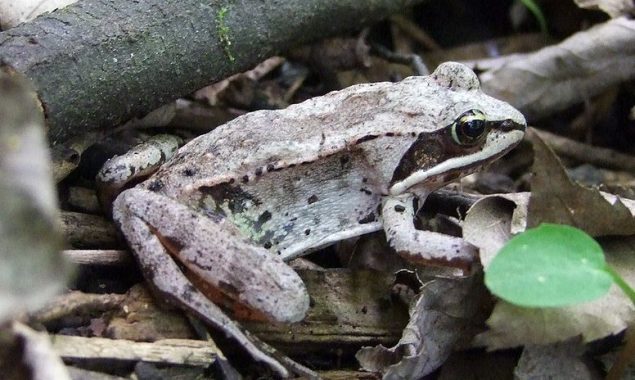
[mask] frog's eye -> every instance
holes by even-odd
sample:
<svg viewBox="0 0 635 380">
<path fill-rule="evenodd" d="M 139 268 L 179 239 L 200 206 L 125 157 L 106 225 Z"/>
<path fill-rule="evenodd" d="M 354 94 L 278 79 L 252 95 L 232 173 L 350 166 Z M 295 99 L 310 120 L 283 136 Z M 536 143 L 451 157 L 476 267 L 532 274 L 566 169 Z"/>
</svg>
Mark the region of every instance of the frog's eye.
<svg viewBox="0 0 635 380">
<path fill-rule="evenodd" d="M 469 110 L 461 115 L 451 126 L 450 132 L 454 142 L 460 145 L 473 145 L 479 142 L 483 136 L 485 136 L 487 131 L 485 114 L 478 110 Z"/>
</svg>

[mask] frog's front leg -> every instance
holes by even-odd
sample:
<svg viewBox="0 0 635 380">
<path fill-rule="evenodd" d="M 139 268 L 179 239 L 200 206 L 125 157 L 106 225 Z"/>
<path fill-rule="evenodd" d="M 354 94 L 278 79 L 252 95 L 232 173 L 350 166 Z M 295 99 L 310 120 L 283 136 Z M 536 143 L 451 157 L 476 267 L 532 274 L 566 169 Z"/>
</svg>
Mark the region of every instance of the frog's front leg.
<svg viewBox="0 0 635 380">
<path fill-rule="evenodd" d="M 279 258 L 262 248 L 254 246 L 238 233 L 237 229 L 223 218 L 211 219 L 165 196 L 143 189 L 133 188 L 120 194 L 113 206 L 113 217 L 128 241 L 151 287 L 163 297 L 188 309 L 205 321 L 219 328 L 236 339 L 257 359 L 266 362 L 285 376 L 286 371 L 280 364 L 256 347 L 240 328 L 200 291 L 192 285 L 206 283 L 206 289 L 223 301 L 230 304 L 236 302 L 276 320 L 283 321 L 298 321 L 303 317 L 309 306 L 308 294 L 299 276 Z M 182 272 L 177 261 L 186 269 Z"/>
<path fill-rule="evenodd" d="M 429 231 L 415 229 L 414 222 L 416 211 L 414 207 L 415 196 L 411 194 L 404 194 L 399 196 L 385 197 L 382 202 L 382 215 L 384 228 L 388 242 L 398 254 L 410 262 L 435 265 L 456 267 L 468 273 L 477 256 L 477 249 L 460 238 Z"/>
</svg>

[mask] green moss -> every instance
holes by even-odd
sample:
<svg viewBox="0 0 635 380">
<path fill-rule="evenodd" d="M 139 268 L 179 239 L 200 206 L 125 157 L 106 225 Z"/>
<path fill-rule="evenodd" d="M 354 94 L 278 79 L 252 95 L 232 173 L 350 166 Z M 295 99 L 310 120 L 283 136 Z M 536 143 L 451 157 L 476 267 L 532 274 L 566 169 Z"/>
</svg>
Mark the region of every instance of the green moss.
<svg viewBox="0 0 635 380">
<path fill-rule="evenodd" d="M 229 60 L 232 64 L 235 60 L 235 59 L 231 52 L 230 45 L 231 47 L 231 41 L 229 37 L 230 28 L 225 24 L 227 14 L 229 10 L 228 7 L 222 7 L 218 12 L 216 18 L 217 28 L 217 32 L 224 52 Z"/>
</svg>

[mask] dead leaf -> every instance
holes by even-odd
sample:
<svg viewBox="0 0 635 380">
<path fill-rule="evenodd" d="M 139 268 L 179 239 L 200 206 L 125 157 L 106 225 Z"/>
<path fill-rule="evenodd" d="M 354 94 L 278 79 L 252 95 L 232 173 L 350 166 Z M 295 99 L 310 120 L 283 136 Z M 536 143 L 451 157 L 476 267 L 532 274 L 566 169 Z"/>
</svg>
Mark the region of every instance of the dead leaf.
<svg viewBox="0 0 635 380">
<path fill-rule="evenodd" d="M 528 120 L 535 120 L 588 99 L 619 83 L 633 79 L 635 75 L 635 20 L 623 17 L 611 20 L 575 34 L 558 44 L 546 47 L 533 53 L 516 55 L 504 60 L 502 64 L 483 73 L 480 77 L 483 90 L 491 96 L 505 100 L 523 112 Z"/>
<path fill-rule="evenodd" d="M 529 202 L 529 193 L 518 193 L 516 194 L 500 194 L 485 197 L 478 201 L 468 210 L 463 225 L 463 238 L 471 244 L 479 248 L 479 255 L 482 265 L 486 268 L 497 253 L 513 234 L 526 230 L 527 207 Z"/>
<path fill-rule="evenodd" d="M 560 162 L 553 152 L 541 138 L 530 130 L 529 135 L 534 145 L 534 164 L 532 169 L 533 175 L 531 182 L 532 193 L 529 205 L 528 219 L 527 223 L 529 227 L 534 227 L 541 223 L 546 222 L 570 225 L 581 229 L 593 236 L 622 235 L 635 235 L 635 211 L 626 204 L 633 202 L 614 196 L 603 196 L 600 191 L 584 187 L 570 180 Z"/>
<path fill-rule="evenodd" d="M 437 369 L 448 357 L 457 341 L 464 334 L 467 323 L 475 313 L 483 290 L 478 284 L 482 283 L 482 278 L 479 274 L 474 276 L 458 279 L 448 279 L 438 278 L 425 284 L 419 296 L 411 303 L 410 312 L 410 320 L 398 344 L 390 349 L 380 345 L 373 347 L 364 347 L 355 355 L 363 369 L 383 373 L 383 379 L 413 379 L 420 378 Z"/>
<path fill-rule="evenodd" d="M 57 379 L 62 380 L 70 380 L 71 378 L 63 362 L 53 349 L 50 338 L 48 334 L 35 331 L 28 327 L 20 323 L 14 322 L 9 329 L 3 331 L 3 340 L 13 340 L 13 344 L 20 346 L 15 348 L 15 352 L 19 352 L 19 357 L 9 356 L 3 356 L 0 360 L 2 371 L 3 378 L 21 378 L 14 371 L 21 371 L 18 367 L 23 366 L 28 369 L 28 379 L 35 380 Z M 3 341 L 3 346 L 7 345 L 8 341 Z"/>
<path fill-rule="evenodd" d="M 584 362 L 582 357 L 586 349 L 579 339 L 574 338 L 568 341 L 551 345 L 541 346 L 532 345 L 525 348 L 516 368 L 514 372 L 514 378 L 518 380 L 541 379 L 567 379 L 590 380 L 598 378 L 590 370 Z"/>
<path fill-rule="evenodd" d="M 4 321 L 19 313 L 40 307 L 54 295 L 62 290 L 68 274 L 68 267 L 62 259 L 60 252 L 62 244 L 55 191 L 51 174 L 44 132 L 44 119 L 34 95 L 26 80 L 11 72 L 0 67 L 0 179 L 0 257 L 2 264 L 0 279 L 0 321 Z"/>
<path fill-rule="evenodd" d="M 612 18 L 631 15 L 635 14 L 635 3 L 631 0 L 573 0 L 577 5 L 582 8 L 594 10 L 600 10 L 605 12 Z"/>
<path fill-rule="evenodd" d="M 559 160 L 539 137 L 533 136 L 535 154 L 531 200 L 528 193 L 490 196 L 478 201 L 468 212 L 464 224 L 464 239 L 480 248 L 480 258 L 485 268 L 513 233 L 521 232 L 525 226 L 532 226 L 544 222 L 572 224 L 595 236 L 602 235 L 614 235 L 611 239 L 600 240 L 608 261 L 630 283 L 635 283 L 635 229 L 634 225 L 635 201 L 619 198 L 614 195 L 583 187 L 571 181 L 567 176 Z M 521 308 L 499 300 L 487 322 L 490 329 L 475 338 L 475 344 L 485 346 L 489 349 L 498 349 L 532 344 L 543 345 L 562 341 L 579 335 L 586 342 L 620 332 L 635 318 L 635 309 L 630 301 L 615 285 L 606 297 L 588 303 L 562 308 Z"/>
<path fill-rule="evenodd" d="M 0 0 L 0 29 L 5 30 L 11 28 L 19 24 L 33 19 L 43 13 L 52 11 L 58 8 L 62 8 L 77 1 L 78 0 L 22 0 L 18 1 L 10 0 Z"/>
</svg>

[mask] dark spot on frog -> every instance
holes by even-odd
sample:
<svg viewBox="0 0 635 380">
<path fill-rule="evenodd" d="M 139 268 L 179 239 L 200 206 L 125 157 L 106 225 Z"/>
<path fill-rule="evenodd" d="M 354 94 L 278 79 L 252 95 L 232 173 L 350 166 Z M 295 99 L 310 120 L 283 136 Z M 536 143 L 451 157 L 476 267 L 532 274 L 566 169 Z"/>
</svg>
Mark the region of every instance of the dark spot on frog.
<svg viewBox="0 0 635 380">
<path fill-rule="evenodd" d="M 228 184 L 230 184 L 230 185 L 234 183 L 235 181 L 234 177 L 233 179 L 232 177 L 230 180 L 229 178 Z"/>
<path fill-rule="evenodd" d="M 282 228 L 287 234 L 294 230 L 295 224 L 291 222 L 283 225 Z"/>
<path fill-rule="evenodd" d="M 249 177 L 248 175 L 244 175 L 242 178 L 242 182 L 245 183 L 249 182 Z"/>
<path fill-rule="evenodd" d="M 368 195 L 372 195 L 372 191 L 369 190 L 364 188 L 360 188 L 360 192 L 362 192 Z"/>
<path fill-rule="evenodd" d="M 376 216 L 374 212 L 371 212 L 366 216 L 362 218 L 357 222 L 360 224 L 365 224 L 370 223 L 376 221 Z"/>
<path fill-rule="evenodd" d="M 182 298 L 187 302 L 192 302 L 192 294 L 196 292 L 196 291 L 195 287 L 188 283 L 181 293 L 181 298 Z"/>
<path fill-rule="evenodd" d="M 164 185 L 162 181 L 157 179 L 149 183 L 147 188 L 149 191 L 156 192 L 160 191 L 164 186 Z"/>
<path fill-rule="evenodd" d="M 308 236 L 308 234 L 309 236 L 311 231 L 310 229 L 306 229 L 304 232 L 304 234 Z"/>
<path fill-rule="evenodd" d="M 257 231 L 261 231 L 264 224 L 271 219 L 272 215 L 269 211 L 264 211 L 258 218 L 253 225 L 254 230 Z"/>
<path fill-rule="evenodd" d="M 308 204 L 310 204 L 314 203 L 318 201 L 318 199 L 317 195 L 313 194 L 315 195 L 310 196 L 307 200 Z"/>
<path fill-rule="evenodd" d="M 364 177 L 363 176 L 362 181 L 363 183 L 367 183 L 368 182 L 368 178 Z"/>
<path fill-rule="evenodd" d="M 341 168 L 343 169 L 350 168 L 350 163 L 351 159 L 349 155 L 345 154 L 346 155 L 342 155 L 339 160 L 340 160 Z"/>
<path fill-rule="evenodd" d="M 401 205 L 396 205 L 395 207 L 394 205 L 394 210 L 397 212 L 401 213 L 405 211 L 405 207 Z"/>
<path fill-rule="evenodd" d="M 128 167 L 132 175 L 133 174 L 134 174 L 136 170 L 134 166 L 130 165 L 121 164 L 109 170 L 108 169 L 108 173 L 113 172 L 118 172 L 125 171 Z"/>
<path fill-rule="evenodd" d="M 194 168 L 187 168 L 183 170 L 183 175 L 189 177 L 190 177 L 196 174 L 197 170 Z"/>
<path fill-rule="evenodd" d="M 275 170 L 275 166 L 273 164 L 269 164 L 266 166 L 266 170 L 269 172 L 273 171 Z"/>
<path fill-rule="evenodd" d="M 265 242 L 263 245 L 264 248 L 266 249 L 270 249 L 272 247 L 272 243 L 268 241 L 269 242 Z"/>
<path fill-rule="evenodd" d="M 251 202 L 257 206 L 262 204 L 262 202 L 251 194 L 243 190 L 238 186 L 232 186 L 227 183 L 223 183 L 215 186 L 201 186 L 199 189 L 203 195 L 209 195 L 218 206 L 223 203 L 227 203 L 228 207 L 232 213 L 240 213 L 245 211 L 247 203 Z"/>
<path fill-rule="evenodd" d="M 255 171 L 255 175 L 258 176 L 262 175 L 263 171 L 263 169 L 261 168 L 257 168 Z"/>
<path fill-rule="evenodd" d="M 367 135 L 363 137 L 362 137 L 355 141 L 355 144 L 359 144 L 368 141 L 370 141 L 379 137 L 378 135 L 374 135 L 370 134 L 372 135 Z"/>
<path fill-rule="evenodd" d="M 388 132 L 384 135 L 388 137 L 393 137 L 395 134 L 392 132 Z"/>
</svg>

